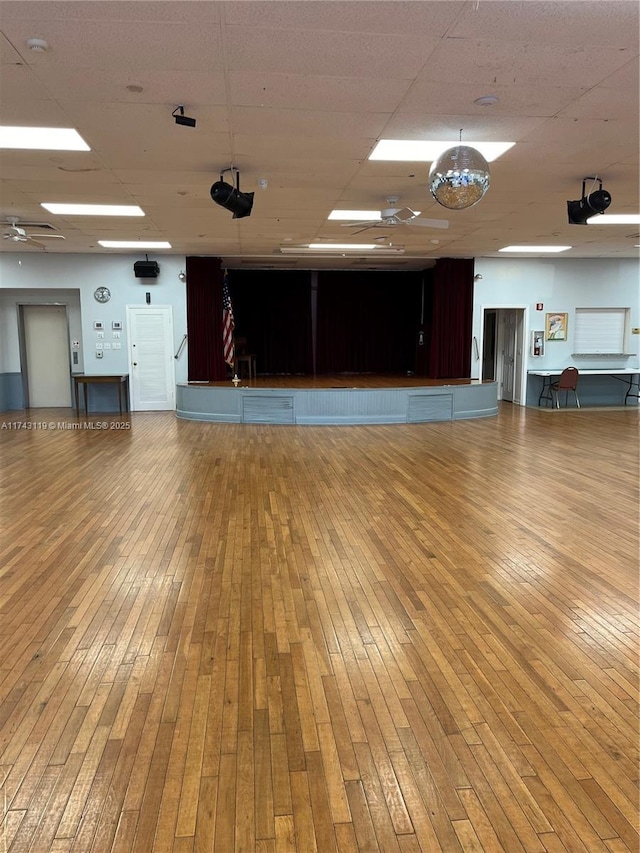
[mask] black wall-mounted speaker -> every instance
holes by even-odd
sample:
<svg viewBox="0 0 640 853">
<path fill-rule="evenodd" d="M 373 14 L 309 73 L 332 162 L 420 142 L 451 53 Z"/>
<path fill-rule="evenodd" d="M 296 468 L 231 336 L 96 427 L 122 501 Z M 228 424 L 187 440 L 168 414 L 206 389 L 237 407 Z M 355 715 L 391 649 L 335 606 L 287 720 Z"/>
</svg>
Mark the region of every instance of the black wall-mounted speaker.
<svg viewBox="0 0 640 853">
<path fill-rule="evenodd" d="M 159 265 L 156 261 L 138 261 L 134 263 L 134 273 L 136 278 L 156 278 L 159 274 L 160 269 Z"/>
</svg>

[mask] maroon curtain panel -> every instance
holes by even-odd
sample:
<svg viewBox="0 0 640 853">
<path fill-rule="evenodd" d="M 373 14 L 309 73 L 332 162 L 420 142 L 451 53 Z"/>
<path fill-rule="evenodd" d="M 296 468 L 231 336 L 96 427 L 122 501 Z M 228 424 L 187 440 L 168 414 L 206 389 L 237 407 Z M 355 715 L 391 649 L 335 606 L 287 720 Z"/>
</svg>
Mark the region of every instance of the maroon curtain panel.
<svg viewBox="0 0 640 853">
<path fill-rule="evenodd" d="M 212 382 L 226 379 L 227 369 L 223 355 L 222 324 L 222 293 L 223 273 L 220 259 L 208 257 L 186 257 L 186 271 L 188 355 L 188 381 Z"/>
<path fill-rule="evenodd" d="M 433 273 L 430 303 L 431 325 L 429 337 L 429 375 L 434 379 L 451 378 L 470 378 L 470 372 L 474 278 L 474 259 L 461 259 L 443 258 L 437 260 Z"/>
</svg>

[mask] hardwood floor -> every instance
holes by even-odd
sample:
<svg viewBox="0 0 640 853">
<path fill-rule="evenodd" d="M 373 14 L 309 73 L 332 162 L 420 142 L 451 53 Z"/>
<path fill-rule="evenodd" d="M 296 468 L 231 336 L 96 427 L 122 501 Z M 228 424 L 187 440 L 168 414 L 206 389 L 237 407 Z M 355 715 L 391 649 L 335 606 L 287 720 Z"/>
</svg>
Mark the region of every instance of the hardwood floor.
<svg viewBox="0 0 640 853">
<path fill-rule="evenodd" d="M 172 413 L 134 414 L 124 419 L 131 429 L 70 429 L 62 425 L 102 423 L 51 410 L 0 416 L 0 800 L 4 809 L 0 851 L 47 853 L 223 853 L 473 851 L 618 853 L 638 850 L 638 410 L 546 413 L 503 405 L 498 419 L 404 426 L 316 427 L 227 425 L 178 421 Z M 61 426 L 29 429 L 5 426 L 24 420 Z"/>
</svg>

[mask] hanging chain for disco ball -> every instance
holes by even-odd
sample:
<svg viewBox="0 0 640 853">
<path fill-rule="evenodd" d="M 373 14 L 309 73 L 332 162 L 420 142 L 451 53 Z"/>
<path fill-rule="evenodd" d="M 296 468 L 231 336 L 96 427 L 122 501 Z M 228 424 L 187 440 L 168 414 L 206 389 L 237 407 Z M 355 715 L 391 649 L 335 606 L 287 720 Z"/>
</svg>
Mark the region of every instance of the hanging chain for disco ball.
<svg viewBox="0 0 640 853">
<path fill-rule="evenodd" d="M 429 174 L 429 188 L 435 200 L 441 205 L 449 209 L 464 209 L 473 206 L 483 198 L 490 186 L 490 171 L 488 163 L 482 154 L 475 149 L 465 145 L 461 143 L 446 150 L 432 163 Z"/>
</svg>

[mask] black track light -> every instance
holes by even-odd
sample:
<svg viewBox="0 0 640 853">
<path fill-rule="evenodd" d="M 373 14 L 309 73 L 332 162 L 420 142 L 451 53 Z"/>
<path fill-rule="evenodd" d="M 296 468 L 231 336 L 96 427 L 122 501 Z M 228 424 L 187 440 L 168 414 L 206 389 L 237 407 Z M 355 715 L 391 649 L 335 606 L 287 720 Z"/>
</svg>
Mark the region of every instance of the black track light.
<svg viewBox="0 0 640 853">
<path fill-rule="evenodd" d="M 612 200 L 610 195 L 607 191 L 602 189 L 602 181 L 598 178 L 587 177 L 582 181 L 582 196 L 580 200 L 571 201 L 567 201 L 568 219 L 569 224 L 575 224 L 582 225 L 587 224 L 587 220 L 596 215 L 601 214 L 610 206 Z M 585 188 L 586 181 L 598 182 L 599 189 L 587 194 Z"/>
<path fill-rule="evenodd" d="M 176 107 L 172 113 L 172 117 L 173 116 L 177 125 L 192 127 L 196 127 L 196 119 L 184 115 L 184 106 L 180 105 Z"/>
<path fill-rule="evenodd" d="M 213 184 L 210 191 L 211 197 L 214 202 L 233 213 L 233 218 L 243 218 L 249 216 L 252 210 L 254 198 L 254 193 L 245 193 L 240 191 L 239 186 L 239 172 L 232 167 L 229 169 L 225 169 L 220 175 L 220 180 Z M 236 180 L 236 185 L 235 187 L 223 181 L 223 175 L 225 171 L 232 171 Z"/>
</svg>

